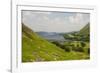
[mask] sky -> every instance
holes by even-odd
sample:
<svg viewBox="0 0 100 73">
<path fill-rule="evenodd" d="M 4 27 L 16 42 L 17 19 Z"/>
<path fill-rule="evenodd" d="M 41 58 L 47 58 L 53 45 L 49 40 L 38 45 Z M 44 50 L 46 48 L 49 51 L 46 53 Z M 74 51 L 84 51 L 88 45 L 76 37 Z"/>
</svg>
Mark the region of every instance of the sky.
<svg viewBox="0 0 100 73">
<path fill-rule="evenodd" d="M 55 12 L 51 11 L 53 12 L 49 11 L 48 12 L 46 11 L 31 11 L 23 10 L 22 13 L 22 23 L 23 23 L 32 29 L 33 31 L 38 32 L 42 31 L 43 32 L 67 32 L 78 31 L 83 28 L 86 24 L 90 22 L 90 15 L 89 13 L 85 13 L 71 12 Z"/>
</svg>

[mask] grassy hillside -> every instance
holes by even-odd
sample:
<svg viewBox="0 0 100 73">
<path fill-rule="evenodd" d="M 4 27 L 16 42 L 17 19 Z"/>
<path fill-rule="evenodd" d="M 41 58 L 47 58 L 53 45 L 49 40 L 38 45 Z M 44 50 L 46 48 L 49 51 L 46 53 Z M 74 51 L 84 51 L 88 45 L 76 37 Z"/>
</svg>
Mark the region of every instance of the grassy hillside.
<svg viewBox="0 0 100 73">
<path fill-rule="evenodd" d="M 87 35 L 90 33 L 90 23 L 87 24 L 87 25 L 80 30 L 80 34 Z"/>
<path fill-rule="evenodd" d="M 22 25 L 22 52 L 23 50 L 22 56 L 22 60 L 23 62 L 27 62 L 28 60 L 28 62 L 33 61 L 40 61 L 47 60 L 45 61 L 56 60 L 63 60 L 65 56 L 65 51 L 58 47 L 52 44 L 45 40 L 40 37 L 30 29 L 23 24 Z"/>
<path fill-rule="evenodd" d="M 82 59 L 86 59 L 87 55 L 84 55 L 86 54 L 80 52 L 76 52 L 72 51 L 73 52 L 67 52 L 63 49 L 57 46 L 56 45 L 49 42 L 43 38 L 39 36 L 33 31 L 28 27 L 26 25 L 22 24 L 22 62 L 31 62 L 46 61 L 51 61 L 66 60 L 73 60 Z"/>
</svg>

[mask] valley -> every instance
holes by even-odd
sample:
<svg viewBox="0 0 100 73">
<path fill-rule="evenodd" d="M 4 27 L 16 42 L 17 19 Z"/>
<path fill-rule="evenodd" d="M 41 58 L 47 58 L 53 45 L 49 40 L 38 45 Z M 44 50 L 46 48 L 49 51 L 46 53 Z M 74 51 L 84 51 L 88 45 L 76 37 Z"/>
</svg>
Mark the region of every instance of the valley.
<svg viewBox="0 0 100 73">
<path fill-rule="evenodd" d="M 22 22 L 22 62 L 35 62 L 52 61 L 56 61 L 73 60 L 85 60 L 90 59 L 90 36 L 89 29 L 90 31 L 89 25 L 90 25 L 89 23 L 79 31 L 72 32 L 66 33 L 49 32 L 36 32 L 31 29 L 24 24 Z"/>
</svg>

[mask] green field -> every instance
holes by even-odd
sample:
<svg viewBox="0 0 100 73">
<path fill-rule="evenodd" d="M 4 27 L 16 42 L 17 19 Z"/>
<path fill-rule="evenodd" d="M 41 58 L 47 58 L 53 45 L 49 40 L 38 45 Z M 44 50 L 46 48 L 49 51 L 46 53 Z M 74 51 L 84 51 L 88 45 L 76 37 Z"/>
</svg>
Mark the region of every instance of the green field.
<svg viewBox="0 0 100 73">
<path fill-rule="evenodd" d="M 38 35 L 28 27 L 26 25 L 22 24 L 22 62 L 36 62 L 51 61 L 57 61 L 72 60 L 81 60 L 88 59 L 90 58 L 89 54 L 90 56 L 89 40 L 89 35 L 88 31 L 84 31 L 87 32 L 88 35 L 84 35 L 87 36 L 82 38 L 79 36 L 83 36 L 83 34 L 82 34 L 84 29 L 86 30 L 90 28 L 85 29 L 87 28 L 82 29 L 81 32 L 76 34 L 77 33 L 72 34 L 69 34 L 74 36 L 74 37 L 72 41 L 66 42 L 65 42 L 62 44 L 56 41 L 51 42 L 46 40 Z M 63 36 L 68 36 L 66 37 L 64 38 L 69 38 L 70 40 L 71 36 L 70 38 L 67 34 Z M 79 38 L 81 39 L 74 40 L 77 38 L 75 37 Z M 83 40 L 85 39 L 87 38 L 87 40 Z M 83 39 L 82 41 L 80 40 Z"/>
</svg>

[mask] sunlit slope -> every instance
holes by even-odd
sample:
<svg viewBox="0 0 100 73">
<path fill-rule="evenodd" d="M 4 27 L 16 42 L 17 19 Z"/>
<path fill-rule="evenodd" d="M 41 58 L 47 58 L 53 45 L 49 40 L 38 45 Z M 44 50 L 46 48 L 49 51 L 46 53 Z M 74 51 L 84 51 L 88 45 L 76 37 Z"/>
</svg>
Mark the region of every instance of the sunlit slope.
<svg viewBox="0 0 100 73">
<path fill-rule="evenodd" d="M 87 24 L 87 25 L 80 30 L 80 34 L 86 35 L 90 34 L 90 23 Z"/>
<path fill-rule="evenodd" d="M 66 52 L 62 49 L 53 44 L 52 44 L 40 37 L 29 28 L 23 24 L 22 25 L 22 61 L 24 62 L 39 61 L 47 61 L 60 60 L 64 60 L 66 57 Z"/>
</svg>

